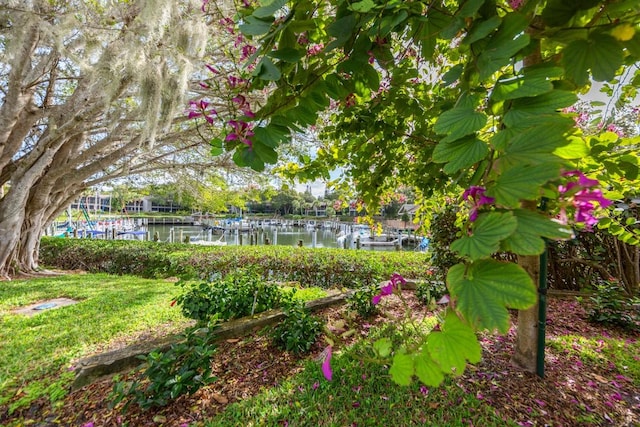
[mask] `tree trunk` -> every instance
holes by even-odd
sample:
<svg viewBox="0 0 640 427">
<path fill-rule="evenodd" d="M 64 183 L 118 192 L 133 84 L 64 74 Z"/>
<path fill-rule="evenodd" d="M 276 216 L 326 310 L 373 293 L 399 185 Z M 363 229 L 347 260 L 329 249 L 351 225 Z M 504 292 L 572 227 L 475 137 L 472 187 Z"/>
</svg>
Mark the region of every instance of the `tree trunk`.
<svg viewBox="0 0 640 427">
<path fill-rule="evenodd" d="M 516 366 L 528 372 L 536 372 L 536 368 L 538 344 L 539 302 L 528 309 L 518 311 L 517 326 L 517 333 L 512 363 Z M 539 282 L 540 268 L 539 256 L 518 256 L 518 263 L 529 274 L 537 287 Z"/>
</svg>

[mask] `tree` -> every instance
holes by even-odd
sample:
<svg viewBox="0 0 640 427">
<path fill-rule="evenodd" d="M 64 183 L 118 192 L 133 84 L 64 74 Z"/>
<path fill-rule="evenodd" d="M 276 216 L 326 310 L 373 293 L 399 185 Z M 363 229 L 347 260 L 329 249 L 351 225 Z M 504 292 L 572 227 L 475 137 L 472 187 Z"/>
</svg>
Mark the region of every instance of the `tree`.
<svg viewBox="0 0 640 427">
<path fill-rule="evenodd" d="M 73 200 L 86 189 L 118 177 L 172 170 L 188 163 L 195 167 L 210 168 L 229 164 L 227 156 L 211 161 L 206 155 L 212 148 L 201 140 L 198 130 L 207 120 L 212 109 L 209 103 L 192 103 L 189 120 L 185 113 L 185 94 L 203 89 L 197 84 L 203 77 L 199 62 L 205 51 L 207 24 L 202 18 L 201 2 L 128 1 L 100 2 L 36 0 L 32 2 L 4 2 L 0 7 L 0 185 L 4 190 L 0 197 L 0 276 L 5 277 L 17 272 L 32 273 L 38 269 L 39 240 L 45 227 Z"/>
<path fill-rule="evenodd" d="M 570 212 L 583 227 L 593 227 L 595 208 L 610 204 L 597 187 L 596 177 L 611 186 L 601 157 L 604 150 L 618 170 L 638 168 L 638 155 L 625 158 L 615 148 L 634 144 L 617 135 L 605 134 L 598 138 L 587 137 L 575 127 L 573 114 L 565 112 L 592 81 L 611 81 L 624 74 L 640 79 L 637 63 L 640 59 L 640 12 L 636 0 L 568 2 L 564 0 L 470 0 L 462 2 L 302 1 L 273 0 L 254 4 L 245 3 L 237 10 L 244 43 L 256 52 L 247 58 L 251 84 L 244 91 L 270 91 L 267 102 L 253 107 L 254 114 L 238 118 L 252 135 L 227 145 L 244 164 L 260 169 L 264 163 L 274 161 L 271 151 L 305 128 L 322 124 L 324 145 L 315 158 L 291 167 L 291 175 L 309 179 L 327 176 L 331 169 L 344 165 L 369 208 L 374 206 L 379 195 L 403 182 L 417 189 L 423 196 L 461 194 L 468 207 L 463 236 L 450 246 L 464 261 L 451 267 L 446 278 L 452 302 L 443 323 L 417 346 L 407 345 L 395 353 L 390 373 L 397 382 L 407 383 L 415 373 L 426 384 L 438 384 L 445 374 L 463 372 L 466 361 L 479 361 L 480 349 L 473 331 L 480 329 L 507 331 L 509 327 L 508 307 L 535 313 L 538 255 L 545 249 L 544 239 L 569 238 L 572 230 L 550 218 Z M 535 319 L 522 317 L 514 360 L 530 371 L 535 363 L 536 352 Z M 518 254 L 524 267 L 490 258 L 497 250 Z M 640 234 L 628 229 L 627 240 L 638 245 Z M 547 199 L 545 212 L 540 202 Z"/>
</svg>

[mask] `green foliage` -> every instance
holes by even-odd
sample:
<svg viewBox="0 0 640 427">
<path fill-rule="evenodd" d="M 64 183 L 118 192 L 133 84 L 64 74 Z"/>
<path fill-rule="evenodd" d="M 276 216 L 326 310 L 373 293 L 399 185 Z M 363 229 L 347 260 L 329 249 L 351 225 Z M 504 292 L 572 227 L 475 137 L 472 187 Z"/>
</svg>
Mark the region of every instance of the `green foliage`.
<svg viewBox="0 0 640 427">
<path fill-rule="evenodd" d="M 436 281 L 423 281 L 417 283 L 415 292 L 416 296 L 420 302 L 429 307 L 433 307 L 437 301 L 439 301 L 442 297 L 448 293 L 448 291 L 444 282 Z"/>
<path fill-rule="evenodd" d="M 216 273 L 224 275 L 250 265 L 265 280 L 284 282 L 298 282 L 302 287 L 337 288 L 351 288 L 354 283 L 366 285 L 379 283 L 382 278 L 397 272 L 408 278 L 424 278 L 430 271 L 426 254 L 415 252 L 369 251 L 353 251 L 323 248 L 299 248 L 280 246 L 247 246 L 203 247 L 194 245 L 114 240 L 42 238 L 40 255 L 42 264 L 67 270 L 79 269 L 91 272 L 109 272 L 115 274 L 136 274 L 145 277 L 163 277 L 178 276 L 186 279 L 197 278 L 205 279 Z"/>
<path fill-rule="evenodd" d="M 223 277 L 217 276 L 210 281 L 188 286 L 176 300 L 185 316 L 196 320 L 202 323 L 206 323 L 214 316 L 224 320 L 235 319 L 278 307 L 284 298 L 282 293 L 276 285 L 265 283 L 254 269 L 240 269 Z M 292 298 L 292 292 L 286 292 L 285 296 Z"/>
<path fill-rule="evenodd" d="M 356 288 L 353 292 L 347 299 L 347 304 L 348 310 L 353 311 L 363 318 L 371 317 L 377 310 L 377 306 L 373 304 L 372 299 L 376 294 L 380 292 L 379 286 L 374 285 L 367 286 Z"/>
<path fill-rule="evenodd" d="M 590 322 L 617 326 L 630 329 L 640 330 L 640 300 L 637 298 L 630 298 L 624 294 L 619 282 L 615 279 L 611 279 L 597 284 L 594 295 L 589 297 L 590 307 L 588 313 L 588 317 Z"/>
<path fill-rule="evenodd" d="M 111 405 L 115 406 L 123 402 L 122 410 L 125 411 L 131 403 L 135 403 L 142 409 L 165 406 L 180 396 L 186 394 L 191 394 L 215 380 L 211 373 L 211 366 L 210 359 L 215 351 L 215 347 L 211 341 L 211 332 L 209 328 L 201 328 L 196 327 L 186 329 L 181 340 L 173 345 L 166 351 L 154 351 L 146 356 L 141 357 L 144 361 L 146 366 L 141 377 L 130 382 L 125 382 L 115 379 L 111 398 Z"/>
<path fill-rule="evenodd" d="M 282 349 L 296 353 L 304 353 L 309 351 L 322 331 L 322 325 L 319 319 L 311 314 L 302 301 L 292 301 L 285 306 L 284 311 L 285 318 L 274 328 L 272 335 L 275 344 Z"/>
<path fill-rule="evenodd" d="M 430 249 L 431 257 L 430 262 L 433 273 L 433 277 L 437 280 L 444 282 L 448 269 L 462 260 L 450 249 L 450 245 L 457 239 L 461 231 L 456 222 L 458 207 L 452 204 L 448 204 L 438 212 L 434 213 L 431 219 L 429 234 L 430 234 Z"/>
</svg>

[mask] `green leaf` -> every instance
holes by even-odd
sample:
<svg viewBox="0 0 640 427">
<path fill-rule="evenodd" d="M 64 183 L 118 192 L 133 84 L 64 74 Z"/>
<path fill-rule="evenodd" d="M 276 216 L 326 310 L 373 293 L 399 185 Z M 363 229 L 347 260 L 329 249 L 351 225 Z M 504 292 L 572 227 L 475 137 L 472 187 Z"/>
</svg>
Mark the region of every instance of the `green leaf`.
<svg viewBox="0 0 640 427">
<path fill-rule="evenodd" d="M 261 2 L 265 5 L 256 9 L 252 14 L 254 16 L 258 18 L 266 18 L 272 16 L 275 12 L 279 10 L 286 4 L 286 0 L 274 0 L 269 2 Z"/>
<path fill-rule="evenodd" d="M 512 109 L 530 113 L 540 114 L 551 113 L 555 112 L 563 108 L 572 106 L 579 100 L 576 94 L 572 92 L 560 90 L 554 90 L 537 96 L 517 99 L 513 103 Z"/>
<path fill-rule="evenodd" d="M 428 386 L 436 387 L 440 385 L 444 379 L 444 375 L 442 370 L 440 367 L 431 357 L 426 346 L 425 345 L 422 352 L 414 358 L 415 370 L 416 375 L 421 382 Z"/>
<path fill-rule="evenodd" d="M 327 52 L 333 48 L 342 46 L 351 36 L 354 28 L 356 24 L 356 19 L 353 14 L 349 14 L 338 19 L 327 27 L 327 33 L 331 36 L 336 38 L 336 40 L 326 47 Z"/>
<path fill-rule="evenodd" d="M 275 150 L 265 144 L 259 140 L 253 140 L 253 150 L 258 158 L 265 163 L 274 164 L 277 162 L 278 156 Z"/>
<path fill-rule="evenodd" d="M 481 348 L 474 331 L 471 327 L 462 322 L 453 311 L 449 311 L 442 326 L 440 331 L 431 332 L 427 338 L 427 348 L 431 357 L 440 367 L 443 372 L 457 375 L 461 375 L 464 371 L 467 360 L 472 363 L 476 363 L 480 361 L 481 357 Z"/>
<path fill-rule="evenodd" d="M 437 163 L 447 163 L 444 168 L 444 172 L 451 175 L 461 169 L 467 168 L 484 158 L 488 154 L 489 150 L 486 143 L 474 137 L 469 137 L 452 142 L 440 142 L 435 148 L 433 154 L 433 161 Z"/>
<path fill-rule="evenodd" d="M 456 14 L 463 18 L 469 18 L 474 16 L 478 11 L 483 4 L 484 4 L 485 0 L 468 0 L 463 2 L 462 1 L 462 5 Z"/>
<path fill-rule="evenodd" d="M 502 161 L 503 168 L 515 167 L 519 164 L 558 163 L 562 160 L 554 154 L 556 150 L 568 144 L 568 140 L 564 133 L 573 128 L 574 124 L 572 118 L 563 118 L 568 120 L 557 121 L 553 120 L 548 122 L 542 121 L 539 123 L 533 120 L 534 127 L 515 133 L 507 143 Z"/>
<path fill-rule="evenodd" d="M 245 22 L 239 26 L 239 28 L 243 35 L 250 36 L 256 36 L 265 34 L 269 32 L 273 19 L 263 20 L 253 16 L 249 16 L 245 18 Z"/>
<path fill-rule="evenodd" d="M 562 52 L 562 63 L 567 73 L 567 77 L 575 82 L 579 86 L 583 86 L 587 84 L 589 80 L 589 75 L 588 71 L 591 66 L 591 59 L 589 51 L 589 41 L 581 39 L 571 42 Z"/>
<path fill-rule="evenodd" d="M 491 33 L 501 25 L 502 19 L 496 15 L 492 15 L 488 20 L 484 21 L 474 21 L 474 25 L 469 32 L 467 36 L 463 41 L 465 43 L 470 44 L 476 41 L 483 39 Z"/>
<path fill-rule="evenodd" d="M 581 138 L 577 137 L 571 137 L 568 144 L 559 147 L 553 151 L 553 154 L 563 159 L 578 159 L 583 158 L 589 155 L 589 148 L 585 141 Z"/>
<path fill-rule="evenodd" d="M 521 200 L 536 200 L 539 196 L 539 188 L 548 181 L 559 176 L 559 165 L 542 164 L 533 166 L 527 165 L 515 166 L 499 175 L 493 187 L 488 189 L 487 195 L 496 198 L 496 204 L 505 206 L 514 207 L 519 206 Z"/>
<path fill-rule="evenodd" d="M 449 134 L 445 139 L 449 141 L 453 141 L 467 135 L 469 135 L 483 128 L 487 121 L 487 116 L 483 113 L 467 107 L 455 108 L 447 111 L 440 115 L 435 124 L 434 129 L 437 134 Z"/>
<path fill-rule="evenodd" d="M 366 13 L 376 7 L 376 4 L 371 0 L 363 0 L 358 2 L 352 3 L 349 9 L 361 13 Z"/>
<path fill-rule="evenodd" d="M 503 250 L 522 255 L 540 255 L 544 250 L 545 246 L 545 242 L 543 238 L 554 239 L 569 239 L 573 237 L 573 232 L 571 228 L 554 221 L 547 216 L 525 209 L 518 209 L 512 211 L 517 221 L 517 228 L 515 232 L 502 242 L 502 246 Z"/>
<path fill-rule="evenodd" d="M 534 97 L 552 91 L 553 87 L 552 83 L 544 77 L 536 78 L 531 78 L 524 76 L 520 76 L 511 78 L 499 80 L 496 85 L 491 95 L 491 99 L 494 101 L 500 101 L 525 97 Z"/>
<path fill-rule="evenodd" d="M 542 18 L 547 25 L 554 27 L 562 26 L 568 23 L 579 10 L 585 10 L 596 6 L 601 1 L 595 0 L 549 0 L 545 8 L 542 13 Z"/>
<path fill-rule="evenodd" d="M 412 356 L 404 353 L 399 352 L 395 354 L 391 367 L 389 371 L 391 377 L 394 382 L 400 385 L 410 385 L 412 377 L 414 373 L 414 364 Z"/>
<path fill-rule="evenodd" d="M 273 58 L 279 59 L 286 62 L 292 63 L 296 63 L 306 55 L 305 51 L 289 47 L 288 48 L 284 48 L 274 51 L 272 51 L 267 55 Z"/>
<path fill-rule="evenodd" d="M 599 81 L 611 81 L 615 76 L 616 72 L 623 64 L 623 45 L 613 37 L 607 34 L 597 33 L 592 33 L 587 40 L 582 39 L 571 42 L 563 51 L 562 62 L 567 72 L 567 76 L 580 86 L 586 85 L 589 81 L 589 75 L 588 71 L 591 70 L 594 80 Z"/>
<path fill-rule="evenodd" d="M 501 262 L 491 259 L 483 259 L 466 266 L 459 263 L 448 270 L 447 281 L 451 295 L 457 299 L 457 308 L 467 320 L 477 327 L 489 330 L 498 330 L 503 333 L 508 332 L 510 325 L 509 314 L 507 308 L 526 309 L 537 302 L 537 293 L 536 288 L 531 278 L 525 270 L 513 263 Z"/>
<path fill-rule="evenodd" d="M 277 148 L 282 142 L 286 142 L 289 136 L 289 132 L 287 128 L 277 125 L 271 124 L 265 127 L 257 127 L 253 130 L 255 135 L 254 140 L 259 140 L 263 144 L 269 147 L 273 148 Z"/>
<path fill-rule="evenodd" d="M 617 71 L 623 64 L 623 47 L 615 38 L 607 34 L 597 33 L 590 33 L 589 39 L 591 46 L 590 52 L 591 66 L 592 74 L 595 81 L 611 81 L 615 76 Z"/>
<path fill-rule="evenodd" d="M 279 80 L 281 76 L 281 73 L 279 68 L 275 66 L 271 59 L 267 57 L 263 57 L 257 66 L 255 71 L 254 71 L 253 75 L 258 77 L 263 80 L 274 81 Z"/>
<path fill-rule="evenodd" d="M 478 57 L 477 66 L 480 73 L 480 79 L 485 80 L 498 70 L 503 66 L 511 62 L 513 57 L 521 50 L 529 44 L 530 38 L 528 34 L 524 31 L 528 24 L 527 18 L 519 13 L 510 13 L 504 17 L 503 21 L 498 31 L 490 37 L 489 42 Z"/>
<path fill-rule="evenodd" d="M 234 162 L 239 166 L 247 166 L 254 170 L 259 172 L 264 170 L 264 162 L 256 154 L 254 150 L 243 144 L 242 146 L 237 147 L 233 157 Z"/>
<path fill-rule="evenodd" d="M 497 212 L 493 212 L 480 215 L 473 226 L 473 234 L 469 236 L 464 236 L 454 241 L 451 245 L 451 250 L 469 258 L 475 260 L 489 256 L 498 251 L 501 241 L 512 234 L 516 229 L 518 224 L 517 221 L 510 212 L 501 213 Z"/>
<path fill-rule="evenodd" d="M 387 357 L 391 354 L 392 344 L 390 339 L 386 338 L 382 338 L 377 340 L 373 343 L 373 348 L 377 355 L 383 358 Z"/>
<path fill-rule="evenodd" d="M 224 151 L 222 138 L 214 138 L 210 140 L 210 144 L 211 148 L 210 153 L 211 156 L 216 156 L 221 155 Z"/>
<path fill-rule="evenodd" d="M 464 64 L 457 64 L 446 72 L 442 77 L 442 83 L 445 87 L 450 85 L 459 79 L 461 75 L 464 70 Z"/>
</svg>

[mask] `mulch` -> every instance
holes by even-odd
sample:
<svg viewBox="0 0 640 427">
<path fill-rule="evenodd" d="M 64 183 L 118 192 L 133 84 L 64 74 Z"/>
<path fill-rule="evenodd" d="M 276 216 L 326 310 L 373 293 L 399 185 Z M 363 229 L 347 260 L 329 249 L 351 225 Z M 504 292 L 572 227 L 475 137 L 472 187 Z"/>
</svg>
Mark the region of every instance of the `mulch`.
<svg viewBox="0 0 640 427">
<path fill-rule="evenodd" d="M 482 334 L 483 360 L 456 379 L 458 386 L 490 405 L 505 419 L 514 420 L 522 426 L 640 426 L 640 387 L 618 369 L 614 363 L 588 363 L 581 361 L 574 351 L 561 352 L 547 347 L 544 379 L 517 369 L 510 362 L 515 335 L 513 327 L 506 336 Z M 298 356 L 282 351 L 272 345 L 268 336 L 257 333 L 247 338 L 227 340 L 219 344 L 212 361 L 212 368 L 217 381 L 189 396 L 182 396 L 167 407 L 143 411 L 132 404 L 125 413 L 108 405 L 113 386 L 112 379 L 104 379 L 67 395 L 62 404 L 54 408 L 49 402 L 43 399 L 9 417 L 5 407 L 0 407 L 0 424 L 16 421 L 40 427 L 57 426 L 182 426 L 211 418 L 231 403 L 251 397 L 265 387 L 275 386 L 303 369 L 301 361 L 309 358 L 318 359 L 323 351 L 323 340 L 319 340 L 307 356 Z M 584 308 L 573 299 L 550 299 L 548 312 L 547 339 L 565 335 L 575 335 L 574 349 L 580 350 L 579 337 L 598 337 L 598 346 L 608 345 L 604 337 L 619 338 L 630 344 L 640 339 L 640 334 L 589 324 Z M 404 307 L 396 297 L 384 300 L 384 309 L 381 314 L 358 324 L 358 336 L 366 336 L 370 327 L 398 317 Z M 330 307 L 316 313 L 328 321 L 339 319 L 343 313 L 344 307 Z M 408 291 L 406 297 L 418 316 L 423 316 L 425 310 Z M 133 374 L 123 375 L 124 380 L 131 379 Z"/>
</svg>

